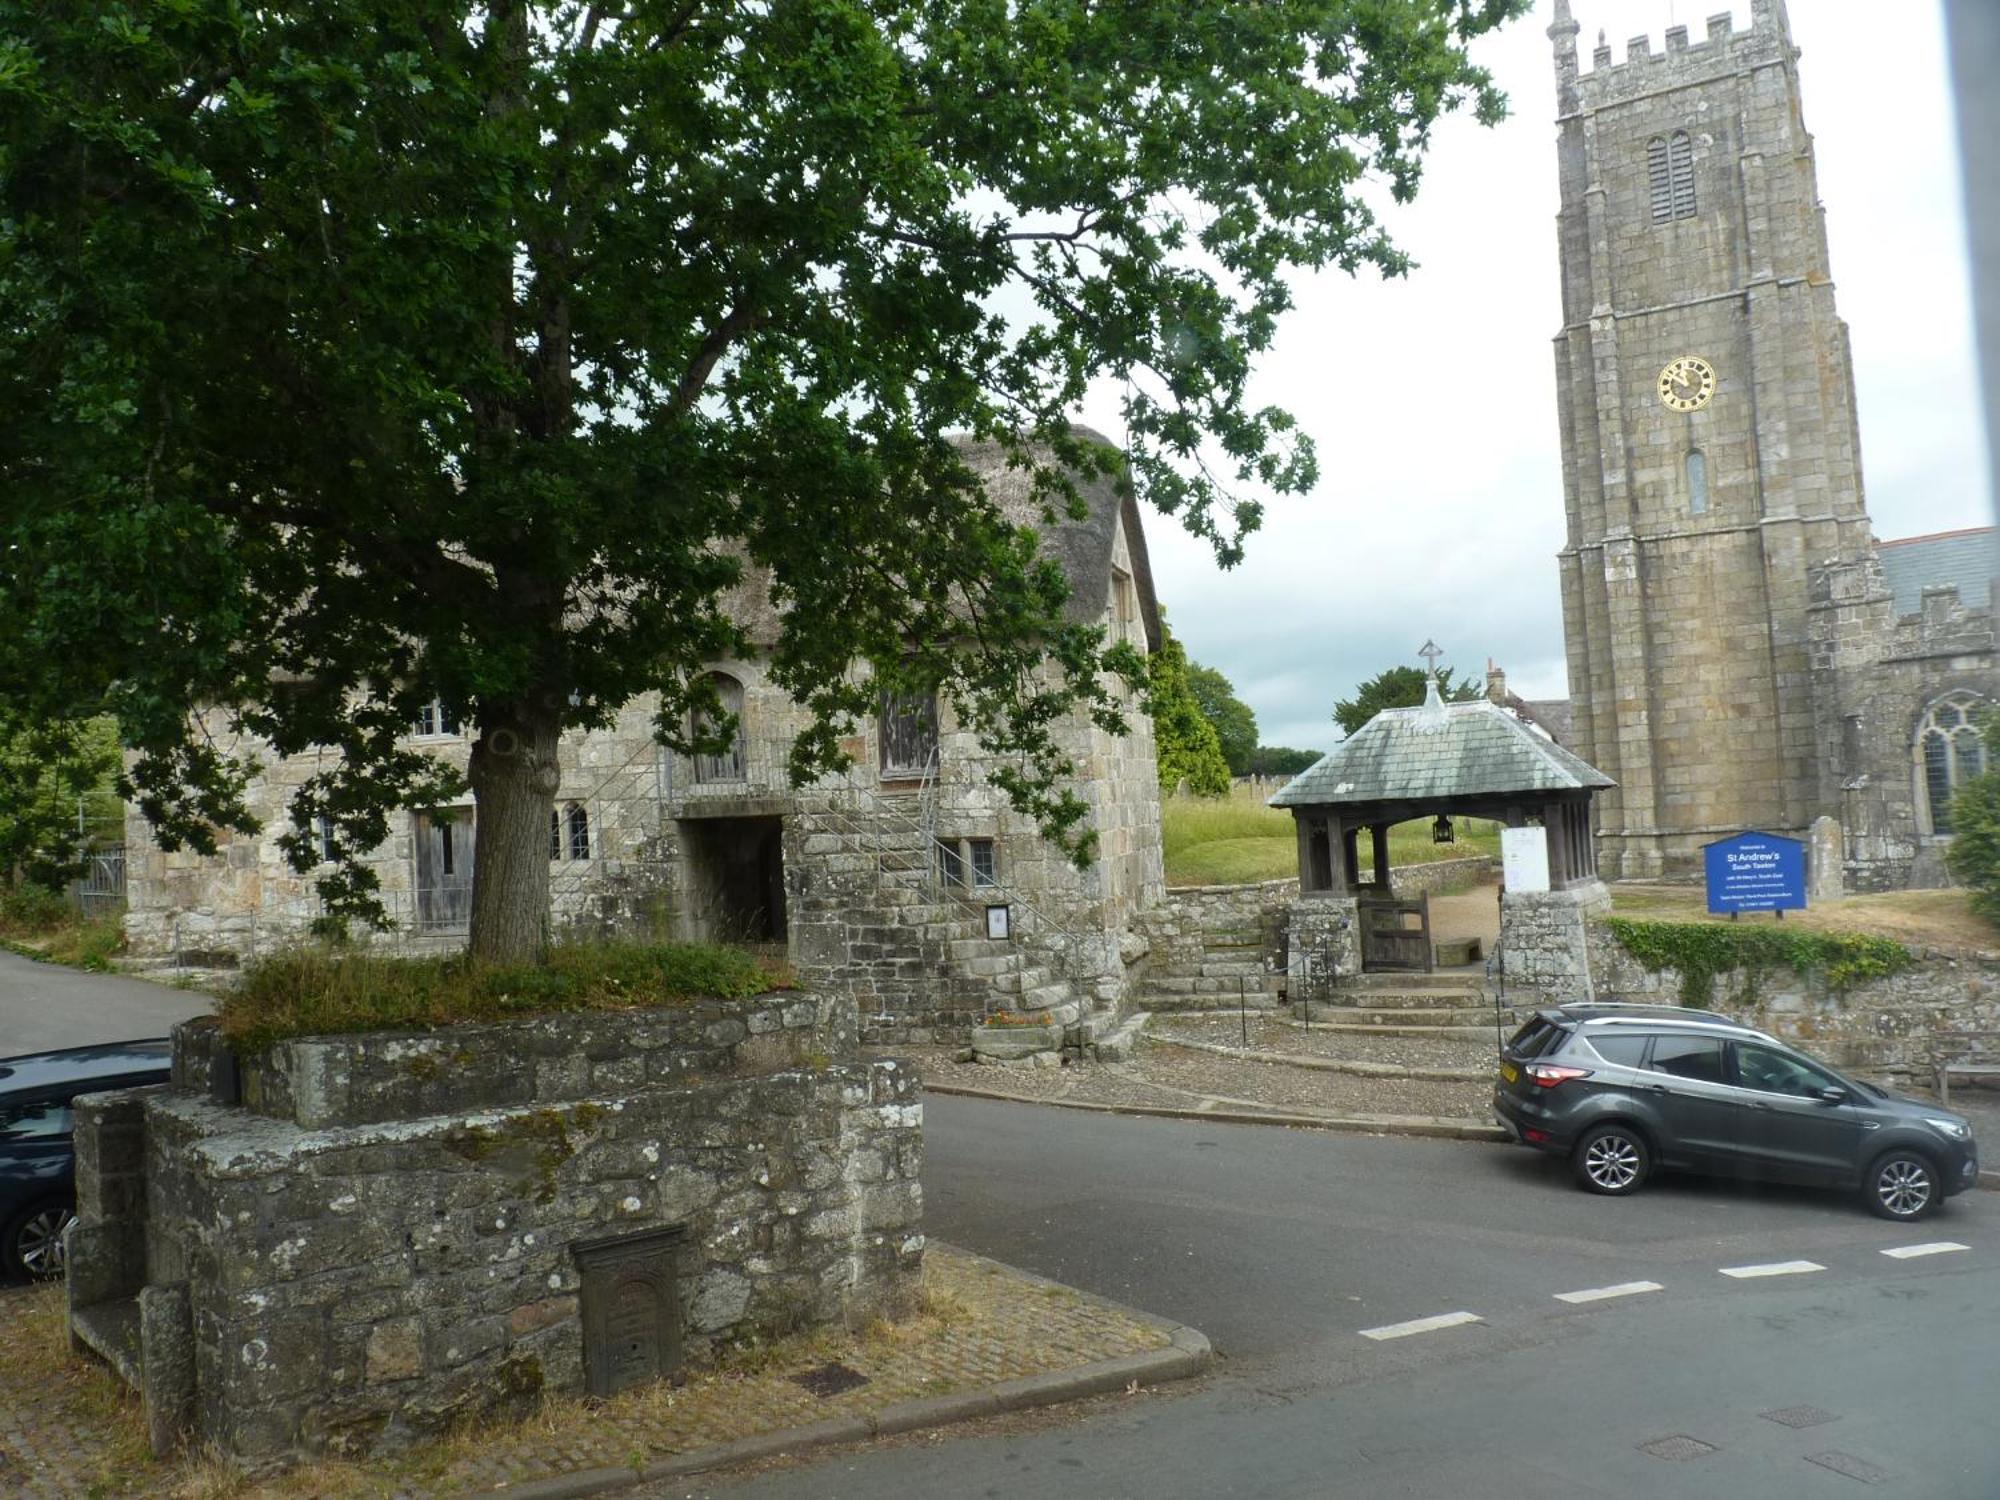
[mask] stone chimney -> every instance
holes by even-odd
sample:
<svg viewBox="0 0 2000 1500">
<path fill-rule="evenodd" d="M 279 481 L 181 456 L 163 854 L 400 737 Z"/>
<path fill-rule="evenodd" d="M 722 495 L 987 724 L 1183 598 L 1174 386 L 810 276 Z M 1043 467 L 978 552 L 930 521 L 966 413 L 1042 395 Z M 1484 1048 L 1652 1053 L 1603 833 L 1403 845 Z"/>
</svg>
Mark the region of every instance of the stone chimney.
<svg viewBox="0 0 2000 1500">
<path fill-rule="evenodd" d="M 1508 692 L 1505 672 L 1489 658 L 1486 671 L 1486 696 L 1489 701 L 1504 706 L 1507 700 Z"/>
</svg>

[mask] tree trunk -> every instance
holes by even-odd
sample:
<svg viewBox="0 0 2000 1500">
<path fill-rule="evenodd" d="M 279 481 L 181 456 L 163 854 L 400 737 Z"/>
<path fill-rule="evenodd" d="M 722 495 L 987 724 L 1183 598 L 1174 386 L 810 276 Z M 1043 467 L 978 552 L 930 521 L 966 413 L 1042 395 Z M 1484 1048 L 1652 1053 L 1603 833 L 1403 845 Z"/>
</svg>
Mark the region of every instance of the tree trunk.
<svg viewBox="0 0 2000 1500">
<path fill-rule="evenodd" d="M 481 705 L 481 732 L 472 750 L 468 773 L 476 808 L 476 835 L 469 949 L 475 964 L 539 963 L 546 955 L 550 896 L 549 821 L 560 779 L 557 751 L 559 733 L 556 715 L 519 705 Z"/>
</svg>

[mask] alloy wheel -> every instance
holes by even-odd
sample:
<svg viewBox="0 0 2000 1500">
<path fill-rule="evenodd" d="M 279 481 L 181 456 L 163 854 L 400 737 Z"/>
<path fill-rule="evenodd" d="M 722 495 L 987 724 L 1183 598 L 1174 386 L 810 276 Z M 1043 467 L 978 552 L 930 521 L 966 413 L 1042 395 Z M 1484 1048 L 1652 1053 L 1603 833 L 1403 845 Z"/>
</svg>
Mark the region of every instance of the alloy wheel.
<svg viewBox="0 0 2000 1500">
<path fill-rule="evenodd" d="M 20 1265 L 29 1276 L 52 1277 L 63 1273 L 65 1266 L 64 1232 L 75 1217 L 71 1210 L 61 1206 L 50 1206 L 31 1214 L 18 1228 L 14 1248 Z"/>
<path fill-rule="evenodd" d="M 1893 1217 L 1908 1218 L 1918 1216 L 1929 1205 L 1934 1189 L 1931 1173 L 1922 1161 L 1906 1156 L 1893 1158 L 1883 1165 L 1876 1178 L 1875 1193 L 1884 1210 Z"/>
<path fill-rule="evenodd" d="M 1594 1184 L 1608 1191 L 1618 1191 L 1631 1187 L 1640 1172 L 1640 1154 L 1634 1142 L 1624 1135 L 1606 1134 L 1590 1142 L 1585 1151 L 1584 1169 Z"/>
</svg>

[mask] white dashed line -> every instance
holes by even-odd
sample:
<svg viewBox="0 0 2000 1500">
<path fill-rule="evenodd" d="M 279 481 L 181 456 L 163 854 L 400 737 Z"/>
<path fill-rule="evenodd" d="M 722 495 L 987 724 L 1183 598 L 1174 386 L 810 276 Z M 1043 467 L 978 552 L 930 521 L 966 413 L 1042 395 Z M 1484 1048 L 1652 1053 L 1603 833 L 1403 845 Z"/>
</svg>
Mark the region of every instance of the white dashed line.
<svg viewBox="0 0 2000 1500">
<path fill-rule="evenodd" d="M 1932 1242 L 1884 1249 L 1880 1253 L 1890 1258 L 1905 1259 L 1968 1250 L 1969 1246 L 1954 1242 Z"/>
<path fill-rule="evenodd" d="M 1720 1274 L 1737 1279 L 1746 1279 L 1799 1274 L 1822 1271 L 1825 1267 L 1817 1263 L 1805 1260 L 1790 1261 L 1725 1268 L 1719 1268 Z"/>
<path fill-rule="evenodd" d="M 1483 1322 L 1482 1318 L 1469 1312 L 1459 1311 L 1360 1331 L 1360 1336 L 1377 1341 L 1390 1340 L 1452 1327 Z"/>
<path fill-rule="evenodd" d="M 1662 1284 L 1650 1280 L 1627 1283 L 1555 1294 L 1555 1299 L 1574 1304 L 1586 1303 L 1663 1290 Z"/>
</svg>

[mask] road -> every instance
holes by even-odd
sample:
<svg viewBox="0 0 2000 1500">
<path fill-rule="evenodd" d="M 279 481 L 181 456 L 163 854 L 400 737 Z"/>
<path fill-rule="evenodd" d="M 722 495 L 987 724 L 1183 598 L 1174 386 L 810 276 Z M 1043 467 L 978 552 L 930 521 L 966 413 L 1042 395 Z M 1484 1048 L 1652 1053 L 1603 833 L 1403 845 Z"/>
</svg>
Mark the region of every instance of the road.
<svg viewBox="0 0 2000 1500">
<path fill-rule="evenodd" d="M 1104 1400 L 1072 1419 L 1015 1420 L 936 1439 L 851 1451 L 785 1470 L 654 1487 L 648 1494 L 766 1500 L 904 1495 L 1023 1500 L 1265 1496 L 1440 1497 L 1494 1492 L 1583 1496 L 1840 1496 L 1880 1482 L 1885 1494 L 1970 1500 L 2000 1496 L 2000 1443 L 1990 1413 L 2000 1382 L 2000 1194 L 1971 1193 L 1915 1228 L 1885 1224 L 1834 1195 L 1666 1178 L 1627 1201 L 1591 1197 L 1572 1188 L 1562 1164 L 1516 1148 L 1112 1117 L 934 1096 L 927 1103 L 929 1229 L 939 1237 L 1205 1330 L 1223 1357 L 1214 1375 L 1182 1391 Z M 1649 1282 L 1660 1289 L 1567 1303 L 1559 1295 Z M 1821 1269 L 1743 1277 L 1723 1272 L 1804 1261 Z M 1898 1259 L 1882 1251 L 1940 1242 L 1967 1247 Z M 1425 1332 L 1366 1338 L 1414 1321 Z"/>
<path fill-rule="evenodd" d="M 208 996 L 135 979 L 78 971 L 0 950 L 0 1057 L 42 1050 L 165 1035 L 178 1020 L 206 1012 L 212 1003 Z"/>
</svg>

